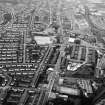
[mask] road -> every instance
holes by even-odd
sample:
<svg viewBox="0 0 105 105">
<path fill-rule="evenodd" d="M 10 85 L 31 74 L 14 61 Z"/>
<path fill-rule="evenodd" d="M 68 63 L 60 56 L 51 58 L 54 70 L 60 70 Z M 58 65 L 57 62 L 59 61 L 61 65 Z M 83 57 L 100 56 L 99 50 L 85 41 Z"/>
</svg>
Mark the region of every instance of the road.
<svg viewBox="0 0 105 105">
<path fill-rule="evenodd" d="M 36 83 L 37 82 L 39 78 L 39 74 L 42 67 L 45 61 L 46 57 L 47 57 L 50 50 L 50 45 L 44 57 L 42 62 L 41 62 L 37 71 L 38 72 L 34 74 L 34 77 L 32 83 L 32 87 L 35 87 Z"/>
<path fill-rule="evenodd" d="M 48 90 L 48 98 L 50 96 L 52 89 L 56 79 L 57 79 L 58 76 L 59 78 L 60 66 L 61 62 L 60 64 L 61 60 L 61 59 L 64 55 L 64 52 L 65 48 L 68 43 L 67 39 L 68 38 L 64 37 L 62 25 L 62 21 L 61 18 L 62 20 L 60 10 L 62 4 L 60 0 L 60 2 L 58 6 L 58 11 L 59 9 L 58 14 L 60 16 L 58 16 L 60 28 L 61 28 L 60 31 L 61 29 L 60 33 L 61 31 L 61 37 L 63 40 L 63 44 L 61 44 L 61 46 L 59 50 L 60 51 L 60 55 L 59 56 L 56 64 L 54 70 L 54 72 L 52 72 L 51 77 L 49 81 Z"/>
</svg>

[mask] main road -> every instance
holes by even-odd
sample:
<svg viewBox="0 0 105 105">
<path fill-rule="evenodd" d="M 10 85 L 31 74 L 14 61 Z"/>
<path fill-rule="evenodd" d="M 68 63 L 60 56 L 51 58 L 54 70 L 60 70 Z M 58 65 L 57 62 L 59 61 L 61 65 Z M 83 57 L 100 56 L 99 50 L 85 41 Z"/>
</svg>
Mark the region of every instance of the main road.
<svg viewBox="0 0 105 105">
<path fill-rule="evenodd" d="M 61 39 L 63 39 L 63 41 L 61 45 L 59 50 L 60 52 L 57 62 L 54 69 L 54 72 L 52 72 L 51 77 L 49 81 L 48 88 L 47 86 L 48 90 L 48 96 L 49 98 L 51 93 L 52 95 L 51 91 L 52 93 L 53 86 L 55 82 L 55 81 L 59 76 L 60 69 L 61 59 L 64 55 L 66 53 L 64 51 L 66 46 L 68 43 L 67 37 L 64 36 L 63 32 L 62 21 L 63 23 L 61 16 L 61 11 L 60 13 L 62 3 L 61 0 L 59 0 L 58 9 L 58 18 L 60 27 Z M 73 11 L 72 10 L 72 12 L 73 12 Z"/>
</svg>

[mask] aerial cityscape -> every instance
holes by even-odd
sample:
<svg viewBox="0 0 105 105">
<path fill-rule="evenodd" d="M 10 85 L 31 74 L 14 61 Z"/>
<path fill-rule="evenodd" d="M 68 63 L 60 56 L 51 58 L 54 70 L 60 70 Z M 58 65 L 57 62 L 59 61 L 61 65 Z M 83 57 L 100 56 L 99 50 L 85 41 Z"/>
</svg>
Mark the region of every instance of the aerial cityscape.
<svg viewBox="0 0 105 105">
<path fill-rule="evenodd" d="M 105 105 L 105 0 L 0 0 L 0 105 Z"/>
</svg>

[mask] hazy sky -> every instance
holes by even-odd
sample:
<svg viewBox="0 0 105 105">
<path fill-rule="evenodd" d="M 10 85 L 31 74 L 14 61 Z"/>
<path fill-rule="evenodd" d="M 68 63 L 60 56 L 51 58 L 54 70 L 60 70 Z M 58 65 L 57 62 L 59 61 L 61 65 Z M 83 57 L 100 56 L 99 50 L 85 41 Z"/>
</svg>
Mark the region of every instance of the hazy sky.
<svg viewBox="0 0 105 105">
<path fill-rule="evenodd" d="M 0 0 L 0 2 L 4 3 L 3 2 L 6 3 L 7 2 L 7 3 L 17 4 L 18 2 L 23 2 L 24 1 L 26 2 L 26 1 L 30 1 L 30 0 Z M 83 0 L 83 1 L 88 1 L 89 3 L 103 3 L 104 2 L 105 3 L 105 0 Z M 79 1 L 79 0 L 66 0 L 66 1 L 70 1 L 70 2 L 75 1 L 76 2 L 76 1 Z M 81 0 L 80 0 L 81 1 Z"/>
<path fill-rule="evenodd" d="M 71 2 L 72 3 L 73 1 L 75 5 L 76 2 L 77 4 L 82 1 L 82 3 L 88 4 L 89 3 L 88 7 L 89 6 L 91 9 L 93 7 L 94 9 L 94 7 L 98 9 L 99 9 L 105 6 L 105 0 L 66 0 L 64 1 Z M 29 1 L 35 1 L 33 0 L 0 0 L 0 3 L 9 3 L 14 5 L 19 4 L 19 5 L 22 4 L 23 5 L 24 4 L 28 4 Z M 96 4 L 92 4 L 94 3 L 98 3 Z M 97 4 L 100 3 L 102 4 Z M 40 1 L 42 0 L 38 0 Z M 91 5 L 90 6 L 90 4 L 91 4 Z"/>
<path fill-rule="evenodd" d="M 83 0 L 85 3 L 85 1 L 91 3 L 103 3 L 104 2 L 105 4 L 105 0 Z M 76 1 L 74 2 L 79 1 L 77 0 L 65 0 L 67 1 L 71 1 L 69 2 Z M 79 0 L 80 1 L 82 0 Z"/>
<path fill-rule="evenodd" d="M 0 0 L 1 3 L 8 3 L 17 4 L 18 2 L 18 0 Z"/>
</svg>

